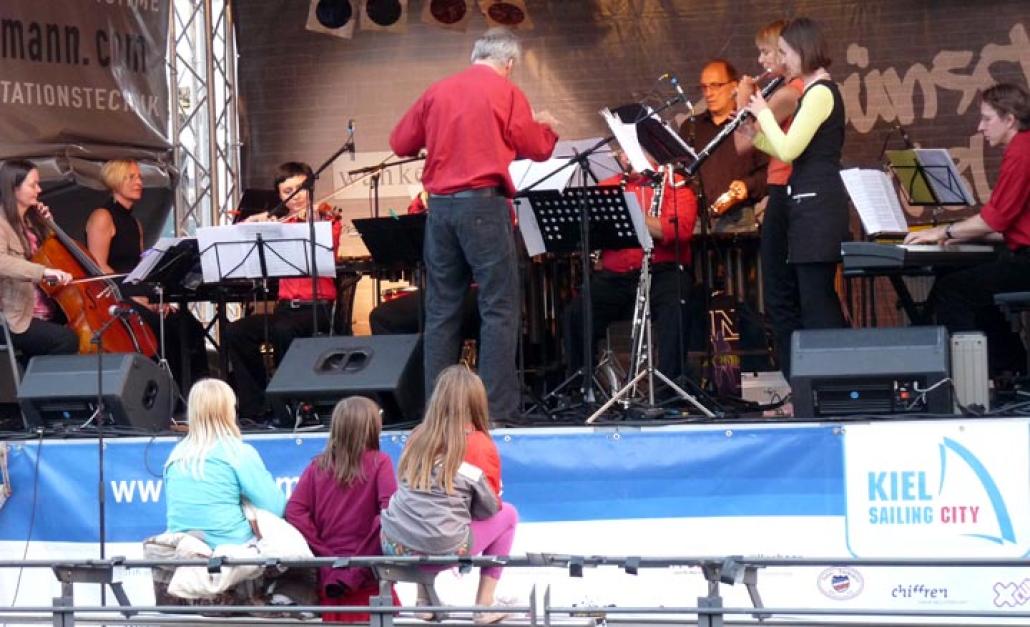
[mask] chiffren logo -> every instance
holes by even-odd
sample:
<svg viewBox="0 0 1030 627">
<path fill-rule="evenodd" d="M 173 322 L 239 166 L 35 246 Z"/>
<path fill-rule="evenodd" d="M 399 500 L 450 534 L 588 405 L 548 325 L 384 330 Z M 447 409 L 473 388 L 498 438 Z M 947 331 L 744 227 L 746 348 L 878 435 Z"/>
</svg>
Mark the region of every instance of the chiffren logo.
<svg viewBox="0 0 1030 627">
<path fill-rule="evenodd" d="M 940 600 L 949 598 L 949 591 L 947 587 L 934 587 L 923 584 L 899 584 L 892 589 L 891 596 L 897 598 L 924 600 Z"/>
</svg>

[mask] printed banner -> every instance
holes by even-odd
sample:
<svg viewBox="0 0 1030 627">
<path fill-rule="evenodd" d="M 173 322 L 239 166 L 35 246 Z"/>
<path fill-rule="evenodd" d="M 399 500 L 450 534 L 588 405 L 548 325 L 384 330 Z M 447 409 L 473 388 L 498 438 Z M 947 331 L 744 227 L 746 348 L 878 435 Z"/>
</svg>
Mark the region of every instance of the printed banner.
<svg viewBox="0 0 1030 627">
<path fill-rule="evenodd" d="M 0 6 L 0 157 L 24 150 L 24 146 L 90 143 L 168 149 L 169 106 L 166 58 L 170 3 L 163 0 L 5 0 Z M 58 154 L 54 148 L 47 154 Z"/>
<path fill-rule="evenodd" d="M 520 520 L 512 553 L 546 552 L 577 555 L 699 556 L 739 555 L 772 558 L 843 558 L 861 556 L 946 558 L 966 555 L 966 543 L 983 543 L 980 557 L 1014 555 L 1025 548 L 1029 418 L 994 421 L 935 421 L 857 425 L 745 426 L 710 425 L 625 431 L 580 429 L 495 430 L 494 437 L 502 457 L 506 500 L 518 508 Z M 1030 606 L 1030 585 L 1025 568 L 812 567 L 760 569 L 758 587 L 766 606 L 857 610 L 1026 611 Z M 9 442 L 12 497 L 0 511 L 0 559 L 84 559 L 97 557 L 97 441 L 84 440 Z M 553 605 L 694 606 L 708 589 L 698 568 L 643 569 L 635 576 L 616 568 L 597 567 L 573 578 L 562 568 L 507 569 L 497 594 L 526 602 L 529 589 L 549 590 Z M 162 466 L 176 439 L 114 439 L 105 442 L 108 554 L 142 558 L 141 539 L 164 529 L 165 511 Z M 324 447 L 324 434 L 248 436 L 285 493 L 290 493 L 306 463 Z M 51 572 L 41 569 L 0 569 L 0 605 L 47 604 L 60 590 Z M 870 508 L 901 507 L 891 497 L 932 508 L 934 524 L 917 525 L 925 540 L 903 528 L 870 531 Z M 436 582 L 445 604 L 471 604 L 477 576 L 443 572 Z M 142 569 L 126 575 L 126 592 L 135 605 L 152 602 L 150 573 Z M 750 606 L 744 587 L 723 585 L 726 607 Z M 386 432 L 380 446 L 396 461 L 406 435 Z M 93 587 L 79 586 L 75 599 L 85 604 L 97 599 Z M 402 600 L 413 602 L 414 588 L 401 585 Z M 1000 510 L 1006 511 L 1011 525 L 997 524 Z"/>
<path fill-rule="evenodd" d="M 860 557 L 898 557 L 1015 558 L 1030 555 L 1030 431 L 1024 421 L 988 420 L 977 422 L 902 423 L 848 426 L 845 441 L 848 546 L 853 554 Z"/>
</svg>

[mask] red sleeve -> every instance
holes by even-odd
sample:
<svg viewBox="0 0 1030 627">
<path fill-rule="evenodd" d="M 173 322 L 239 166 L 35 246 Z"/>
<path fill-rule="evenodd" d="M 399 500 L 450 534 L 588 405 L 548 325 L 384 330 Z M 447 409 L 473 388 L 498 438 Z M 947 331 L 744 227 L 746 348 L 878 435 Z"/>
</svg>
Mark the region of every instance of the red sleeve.
<svg viewBox="0 0 1030 627">
<path fill-rule="evenodd" d="M 667 193 L 663 201 L 663 209 L 661 213 L 662 242 L 673 242 L 678 232 L 680 242 L 689 242 L 692 238 L 697 217 L 697 200 L 695 194 L 685 182 L 677 178 L 677 183 L 683 184 L 680 188 L 675 188 L 672 194 Z M 679 221 L 678 228 L 674 220 L 673 216 Z"/>
<path fill-rule="evenodd" d="M 396 477 L 392 463 L 389 457 L 385 453 L 379 452 L 380 458 L 375 478 L 377 490 L 376 490 L 379 508 L 380 510 L 384 510 L 388 507 L 391 497 L 395 493 L 397 488 Z"/>
<path fill-rule="evenodd" d="M 1030 179 L 1026 176 L 1030 169 L 1030 149 L 1028 149 L 1010 145 L 1002 161 L 999 177 L 988 202 L 981 210 L 981 217 L 995 232 L 1005 233 L 1030 203 Z"/>
<path fill-rule="evenodd" d="M 499 501 L 502 490 L 500 457 L 495 444 L 489 434 L 474 429 L 467 437 L 466 455 L 464 461 L 482 470 L 492 491 Z"/>
<path fill-rule="evenodd" d="M 331 548 L 322 543 L 314 517 L 314 503 L 316 491 L 314 487 L 314 473 L 317 469 L 313 460 L 303 472 L 286 505 L 285 512 L 285 519 L 301 533 L 316 556 L 330 556 L 334 554 Z"/>
<path fill-rule="evenodd" d="M 424 121 L 425 95 L 422 95 L 409 109 L 401 119 L 391 133 L 389 139 L 390 147 L 397 156 L 404 157 L 415 156 L 426 144 L 426 137 Z"/>
<path fill-rule="evenodd" d="M 509 144 L 515 148 L 517 154 L 516 159 L 522 159 L 526 158 L 536 161 L 542 161 L 550 158 L 559 136 L 547 125 L 539 123 L 534 120 L 530 105 L 522 92 L 516 88 L 512 92 L 512 108 L 508 123 L 507 136 Z"/>
</svg>

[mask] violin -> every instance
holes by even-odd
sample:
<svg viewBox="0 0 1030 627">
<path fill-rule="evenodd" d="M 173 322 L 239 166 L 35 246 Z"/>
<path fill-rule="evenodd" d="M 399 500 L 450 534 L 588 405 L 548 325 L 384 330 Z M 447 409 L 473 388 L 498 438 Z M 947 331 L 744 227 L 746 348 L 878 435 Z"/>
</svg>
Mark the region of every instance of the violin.
<svg viewBox="0 0 1030 627">
<path fill-rule="evenodd" d="M 334 221 L 339 220 L 342 216 L 342 210 L 327 203 L 323 202 L 318 205 L 316 209 L 316 220 L 327 220 Z M 285 224 L 303 222 L 307 220 L 307 206 L 296 213 L 279 218 L 278 222 Z"/>
<path fill-rule="evenodd" d="M 68 325 L 79 337 L 79 353 L 92 353 L 98 350 L 92 339 L 95 333 L 102 330 L 100 346 L 103 352 L 118 353 L 137 352 L 152 358 L 158 353 L 158 342 L 153 332 L 139 315 L 115 316 L 123 297 L 117 284 L 105 275 L 88 252 L 80 244 L 70 237 L 49 217 L 43 221 L 49 232 L 31 259 L 36 263 L 72 274 L 73 281 L 65 285 L 44 281 L 39 287 L 60 307 L 68 321 Z M 81 281 L 85 278 L 96 278 L 96 280 Z"/>
</svg>

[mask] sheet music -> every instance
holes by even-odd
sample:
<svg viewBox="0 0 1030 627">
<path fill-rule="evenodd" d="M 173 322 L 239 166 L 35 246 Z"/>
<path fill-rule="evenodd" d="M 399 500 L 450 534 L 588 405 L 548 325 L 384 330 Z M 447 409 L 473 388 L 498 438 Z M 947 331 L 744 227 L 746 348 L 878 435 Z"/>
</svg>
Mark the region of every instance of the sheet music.
<svg viewBox="0 0 1030 627">
<path fill-rule="evenodd" d="M 954 205 L 959 204 L 972 205 L 975 201 L 966 181 L 958 172 L 949 152 L 945 149 L 938 148 L 934 149 L 914 149 L 916 157 L 922 167 L 924 173 L 940 204 Z"/>
<path fill-rule="evenodd" d="M 542 179 L 567 163 L 568 158 L 551 158 L 545 161 L 538 162 L 527 159 L 514 160 L 509 167 L 509 172 L 517 190 L 521 191 L 526 187 Z M 544 191 L 548 190 L 561 191 L 567 187 L 572 177 L 578 170 L 578 166 L 568 166 L 533 188 L 534 191 Z"/>
<path fill-rule="evenodd" d="M 139 262 L 125 278 L 123 282 L 133 284 L 138 284 L 144 280 L 159 263 L 162 259 L 164 254 L 185 238 L 162 237 L 154 245 L 154 246 L 143 251 Z"/>
<path fill-rule="evenodd" d="M 907 221 L 889 176 L 881 170 L 852 168 L 840 171 L 840 175 L 858 213 L 867 235 L 874 235 L 884 233 L 904 233 L 908 231 Z"/>
<path fill-rule="evenodd" d="M 540 228 L 530 202 L 527 198 L 519 197 L 514 200 L 516 210 L 518 219 L 519 231 L 521 235 L 528 254 L 531 257 L 542 254 L 546 252 L 546 248 Z"/>
<path fill-rule="evenodd" d="M 201 267 L 205 283 L 216 283 L 226 279 L 239 278 L 288 277 L 310 276 L 309 226 L 305 223 L 285 224 L 270 222 L 256 222 L 233 225 L 197 228 L 197 235 L 201 256 Z M 315 224 L 316 256 L 317 275 L 323 277 L 334 277 L 336 273 L 332 242 L 331 222 L 320 221 Z M 264 247 L 265 270 L 267 274 L 263 273 L 257 243 L 259 233 Z"/>
<path fill-rule="evenodd" d="M 631 192 L 624 192 L 625 201 L 628 207 L 635 233 L 642 248 L 646 251 L 653 250 L 653 239 L 651 234 L 646 225 L 644 217 L 644 211 L 641 207 L 635 193 Z"/>
<path fill-rule="evenodd" d="M 622 170 L 613 153 L 608 145 L 603 145 L 588 157 L 588 161 L 595 176 L 600 180 L 622 173 Z M 566 159 L 575 157 L 578 153 L 582 153 L 597 145 L 603 138 L 599 136 L 576 140 L 558 140 L 553 155 L 556 158 Z"/>
<path fill-rule="evenodd" d="M 636 125 L 624 123 L 608 109 L 604 108 L 600 113 L 609 127 L 633 168 L 637 172 L 646 172 L 656 169 L 651 164 L 639 142 L 637 135 Z"/>
</svg>

